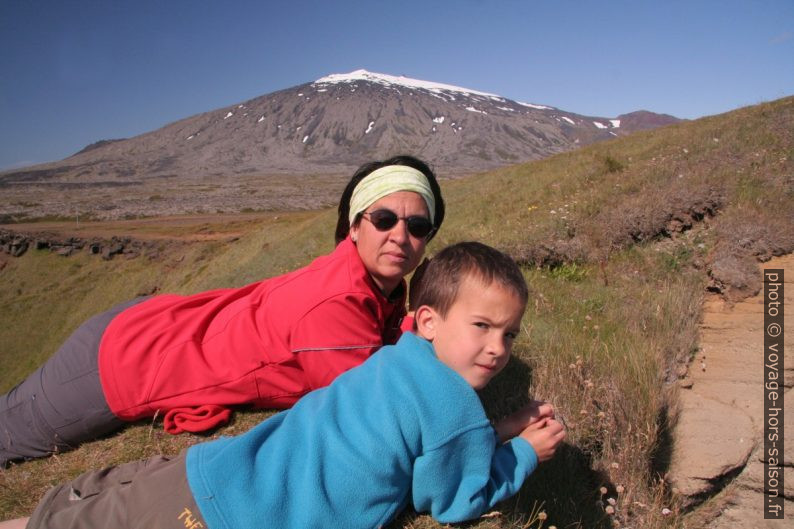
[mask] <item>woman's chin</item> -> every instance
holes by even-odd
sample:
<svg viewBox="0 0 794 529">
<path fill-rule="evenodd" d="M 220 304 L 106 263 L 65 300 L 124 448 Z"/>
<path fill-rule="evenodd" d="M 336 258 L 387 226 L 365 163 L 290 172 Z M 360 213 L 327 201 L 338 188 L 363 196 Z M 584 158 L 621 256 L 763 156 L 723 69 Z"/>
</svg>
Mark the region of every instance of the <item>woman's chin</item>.
<svg viewBox="0 0 794 529">
<path fill-rule="evenodd" d="M 381 274 L 375 276 L 373 273 L 373 278 L 384 293 L 388 294 L 400 284 L 407 272 L 400 270 L 380 270 Z"/>
</svg>

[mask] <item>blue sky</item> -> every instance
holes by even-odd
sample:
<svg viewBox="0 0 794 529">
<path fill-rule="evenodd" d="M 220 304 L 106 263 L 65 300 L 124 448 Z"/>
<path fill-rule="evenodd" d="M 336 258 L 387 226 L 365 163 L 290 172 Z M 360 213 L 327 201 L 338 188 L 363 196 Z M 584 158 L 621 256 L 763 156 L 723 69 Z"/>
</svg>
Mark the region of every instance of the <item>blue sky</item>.
<svg viewBox="0 0 794 529">
<path fill-rule="evenodd" d="M 741 1 L 477 0 L 434 1 L 274 0 L 247 1 L 169 0 L 0 0 L 0 169 L 61 159 L 100 139 L 131 137 L 183 118 L 336 73 L 360 69 L 450 84 L 593 116 L 612 117 L 641 108 L 691 119 L 794 94 L 794 0 Z"/>
</svg>

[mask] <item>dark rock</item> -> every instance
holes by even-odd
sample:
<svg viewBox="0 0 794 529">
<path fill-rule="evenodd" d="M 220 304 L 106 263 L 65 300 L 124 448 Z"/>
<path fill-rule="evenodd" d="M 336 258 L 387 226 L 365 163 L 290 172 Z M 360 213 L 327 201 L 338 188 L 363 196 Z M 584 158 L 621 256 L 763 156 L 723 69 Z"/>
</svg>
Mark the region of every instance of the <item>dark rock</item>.
<svg viewBox="0 0 794 529">
<path fill-rule="evenodd" d="M 86 242 L 82 239 L 73 237 L 70 237 L 67 241 L 68 244 L 76 249 L 80 249 L 84 248 Z"/>
<path fill-rule="evenodd" d="M 101 255 L 104 260 L 110 260 L 114 256 L 123 252 L 124 247 L 120 242 L 115 242 L 103 247 Z"/>
<path fill-rule="evenodd" d="M 11 244 L 10 253 L 13 257 L 19 257 L 24 254 L 27 250 L 29 246 L 28 239 L 21 239 Z"/>
</svg>

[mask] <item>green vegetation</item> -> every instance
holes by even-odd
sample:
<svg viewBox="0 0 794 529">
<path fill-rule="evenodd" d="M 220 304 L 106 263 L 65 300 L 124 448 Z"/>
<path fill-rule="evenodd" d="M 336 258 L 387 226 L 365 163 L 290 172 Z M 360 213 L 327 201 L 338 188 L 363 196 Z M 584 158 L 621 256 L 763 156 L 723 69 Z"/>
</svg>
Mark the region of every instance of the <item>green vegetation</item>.
<svg viewBox="0 0 794 529">
<path fill-rule="evenodd" d="M 662 480 L 676 400 L 674 366 L 688 359 L 697 346 L 697 322 L 705 287 L 720 288 L 727 296 L 751 293 L 734 278 L 754 273 L 752 268 L 720 269 L 714 256 L 731 255 L 734 262 L 754 264 L 756 258 L 794 251 L 794 205 L 794 97 L 778 101 L 614 140 L 550 158 L 443 183 L 449 217 L 428 253 L 457 240 L 479 240 L 509 251 L 525 265 L 525 273 L 533 291 L 514 359 L 483 394 L 483 400 L 494 419 L 511 411 L 530 396 L 552 401 L 568 428 L 568 443 L 553 461 L 541 467 L 517 497 L 500 507 L 501 515 L 478 521 L 472 527 L 687 527 L 687 520 Z M 332 249 L 334 210 L 283 215 L 240 227 L 241 235 L 231 242 L 197 242 L 165 248 L 158 258 L 106 261 L 83 253 L 66 259 L 43 251 L 31 251 L 0 269 L 0 390 L 6 390 L 42 362 L 83 319 L 115 303 L 147 291 L 189 292 L 240 285 L 291 270 Z M 208 436 L 167 436 L 157 424 L 143 423 L 67 454 L 15 466 L 0 475 L 0 519 L 28 514 L 47 487 L 88 469 L 162 452 L 173 453 Z M 231 425 L 209 436 L 240 433 L 267 416 L 268 412 L 240 412 Z M 438 528 L 428 516 L 405 513 L 394 527 Z"/>
</svg>

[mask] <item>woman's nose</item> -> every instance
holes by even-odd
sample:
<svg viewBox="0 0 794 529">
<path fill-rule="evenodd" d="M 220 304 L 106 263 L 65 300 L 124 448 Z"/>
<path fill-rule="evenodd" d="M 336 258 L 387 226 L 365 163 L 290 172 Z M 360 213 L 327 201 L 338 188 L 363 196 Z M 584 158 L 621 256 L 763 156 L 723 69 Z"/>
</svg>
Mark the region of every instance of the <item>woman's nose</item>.
<svg viewBox="0 0 794 529">
<path fill-rule="evenodd" d="M 407 229 L 407 222 L 403 219 L 399 219 L 397 223 L 391 228 L 390 233 L 390 238 L 396 242 L 401 243 L 405 242 L 409 235 Z"/>
</svg>

